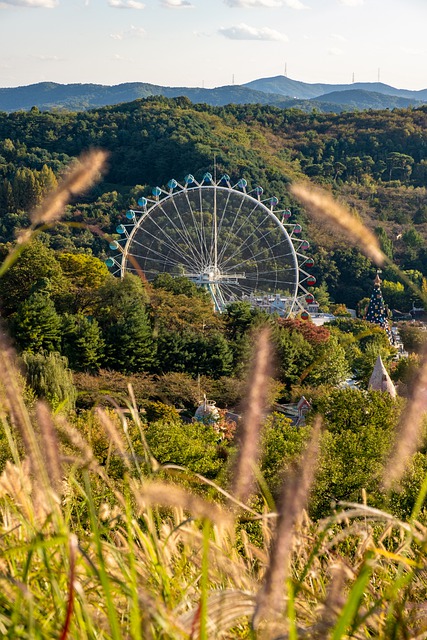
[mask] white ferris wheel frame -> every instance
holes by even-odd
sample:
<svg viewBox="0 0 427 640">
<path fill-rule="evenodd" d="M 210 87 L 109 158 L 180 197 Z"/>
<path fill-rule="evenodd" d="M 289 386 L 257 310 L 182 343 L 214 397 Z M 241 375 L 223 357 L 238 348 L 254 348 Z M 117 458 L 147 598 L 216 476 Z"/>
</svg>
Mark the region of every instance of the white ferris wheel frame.
<svg viewBox="0 0 427 640">
<path fill-rule="evenodd" d="M 116 231 L 123 237 L 110 243 L 110 249 L 119 249 L 119 254 L 111 257 L 105 261 L 109 267 L 115 267 L 113 273 L 123 278 L 128 270 L 130 251 L 135 236 L 145 221 L 156 209 L 183 192 L 210 191 L 214 190 L 214 199 L 216 204 L 216 193 L 220 191 L 232 194 L 243 195 L 245 200 L 250 202 L 261 209 L 273 221 L 283 234 L 288 243 L 295 273 L 294 291 L 291 296 L 285 296 L 288 310 L 287 316 L 299 311 L 305 311 L 305 297 L 310 295 L 304 284 L 312 277 L 303 267 L 311 259 L 300 251 L 302 247 L 309 248 L 309 243 L 294 234 L 301 232 L 301 226 L 297 223 L 285 223 L 277 216 L 286 213 L 286 209 L 273 211 L 274 206 L 278 205 L 278 198 L 270 197 L 260 200 L 263 192 L 262 187 L 255 187 L 252 191 L 246 192 L 246 179 L 240 179 L 233 187 L 227 175 L 223 176 L 217 181 L 212 178 L 211 174 L 205 173 L 202 182 L 198 182 L 192 175 L 187 176 L 183 185 L 173 179 L 168 182 L 169 191 L 157 186 L 153 190 L 154 198 L 144 197 L 140 198 L 138 202 L 142 202 L 141 209 L 131 209 L 126 212 L 127 223 L 118 225 Z M 226 304 L 221 296 L 220 287 L 214 287 L 222 280 L 220 275 L 216 280 L 214 275 L 200 283 L 195 274 L 191 274 L 190 279 L 200 284 L 204 284 L 212 296 L 216 310 L 220 312 L 224 310 Z M 214 210 L 214 269 L 217 269 L 217 214 L 215 203 Z M 250 194 L 256 192 L 257 198 Z M 240 274 L 233 274 L 237 279 Z M 265 202 L 269 203 L 270 207 L 266 206 Z"/>
</svg>

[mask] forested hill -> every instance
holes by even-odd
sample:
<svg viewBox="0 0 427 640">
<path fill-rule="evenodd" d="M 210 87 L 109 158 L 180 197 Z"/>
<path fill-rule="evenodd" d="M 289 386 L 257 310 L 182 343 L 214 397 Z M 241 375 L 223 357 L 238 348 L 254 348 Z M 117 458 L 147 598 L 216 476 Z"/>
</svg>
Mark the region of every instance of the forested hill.
<svg viewBox="0 0 427 640">
<path fill-rule="evenodd" d="M 202 103 L 215 106 L 221 106 L 229 104 L 267 104 L 287 108 L 295 107 L 309 112 L 313 109 L 323 112 L 337 112 L 359 109 L 379 109 L 415 106 L 420 106 L 427 102 L 427 90 L 413 91 L 399 89 L 380 83 L 355 83 L 347 85 L 310 84 L 292 80 L 284 76 L 280 76 L 273 78 L 264 78 L 242 85 L 231 85 L 214 88 L 168 87 L 141 82 L 124 83 L 112 86 L 95 84 L 62 84 L 51 82 L 43 82 L 32 85 L 8 88 L 0 88 L 0 110 L 7 111 L 28 110 L 35 106 L 42 110 L 84 110 L 123 103 L 152 96 L 162 96 L 170 98 L 183 96 L 188 98 L 194 103 Z"/>
<path fill-rule="evenodd" d="M 352 254 L 344 241 L 332 248 L 330 235 L 318 224 L 308 223 L 286 191 L 289 181 L 305 177 L 328 186 L 349 203 L 380 236 L 386 252 L 393 255 L 403 268 L 427 275 L 427 252 L 425 248 L 427 233 L 427 107 L 401 110 L 334 114 L 305 113 L 292 109 L 255 105 L 231 105 L 224 107 L 193 105 L 187 98 L 153 97 L 118 106 L 77 113 L 40 112 L 36 107 L 29 112 L 0 113 L 0 242 L 11 241 L 16 229 L 27 224 L 26 212 L 34 206 L 71 159 L 89 147 L 101 147 L 110 151 L 109 170 L 104 181 L 85 201 L 73 203 L 68 217 L 95 225 L 111 233 L 126 209 L 136 205 L 136 198 L 151 186 L 164 185 L 172 177 L 181 180 L 188 172 L 198 176 L 213 169 L 213 158 L 216 153 L 218 171 L 228 172 L 236 182 L 239 177 L 246 177 L 250 185 L 262 184 L 266 193 L 278 196 L 283 206 L 289 206 L 299 215 L 316 253 L 316 275 L 333 297 L 353 305 L 370 290 L 373 270 L 368 261 Z M 55 235 L 45 235 L 45 241 L 58 249 L 88 249 L 103 257 L 107 243 L 84 228 L 73 230 L 63 225 Z"/>
</svg>

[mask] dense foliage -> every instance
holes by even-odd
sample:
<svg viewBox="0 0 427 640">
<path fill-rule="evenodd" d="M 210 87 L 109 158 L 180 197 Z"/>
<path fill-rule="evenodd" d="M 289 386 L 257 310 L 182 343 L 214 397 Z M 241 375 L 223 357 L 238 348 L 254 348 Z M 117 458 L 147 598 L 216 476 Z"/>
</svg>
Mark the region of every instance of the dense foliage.
<svg viewBox="0 0 427 640">
<path fill-rule="evenodd" d="M 82 113 L 62 112 L 41 112 L 36 108 L 28 112 L 0 113 L 0 241 L 11 241 L 18 230 L 26 226 L 28 213 L 54 184 L 62 170 L 83 149 L 93 146 L 104 147 L 110 154 L 109 172 L 94 193 L 69 207 L 67 218 L 72 225 L 63 224 L 54 232 L 42 232 L 43 242 L 61 251 L 89 250 L 95 255 L 104 257 L 107 246 L 100 236 L 89 232 L 87 226 L 114 234 L 116 224 L 128 207 L 136 205 L 136 198 L 156 184 L 163 185 L 174 175 L 180 181 L 189 171 L 198 177 L 212 168 L 215 153 L 218 171 L 228 172 L 235 182 L 243 175 L 251 185 L 261 184 L 268 193 L 277 195 L 284 206 L 290 206 L 297 217 L 301 211 L 286 192 L 290 180 L 306 177 L 328 186 L 354 208 L 377 232 L 385 250 L 414 281 L 427 275 L 426 258 L 427 209 L 426 108 L 334 114 L 304 113 L 297 110 L 257 105 L 230 105 L 223 107 L 194 105 L 186 98 L 151 98 Z M 311 223 L 304 230 L 311 241 L 316 263 L 314 274 L 327 288 L 332 300 L 354 306 L 369 293 L 374 272 L 368 261 L 335 236 L 335 246 L 319 224 Z M 400 289 L 394 273 L 386 271 L 384 275 L 390 295 L 390 305 L 406 312 L 417 298 L 406 288 Z"/>
</svg>

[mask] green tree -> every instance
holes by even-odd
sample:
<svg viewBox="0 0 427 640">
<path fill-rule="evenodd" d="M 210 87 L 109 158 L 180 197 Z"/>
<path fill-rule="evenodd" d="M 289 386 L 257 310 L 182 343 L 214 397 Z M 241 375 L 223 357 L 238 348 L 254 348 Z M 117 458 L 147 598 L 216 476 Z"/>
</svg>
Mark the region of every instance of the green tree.
<svg viewBox="0 0 427 640">
<path fill-rule="evenodd" d="M 40 287 L 40 283 L 48 280 L 50 284 L 50 292 L 53 298 L 67 290 L 67 283 L 63 276 L 61 266 L 55 257 L 55 253 L 40 242 L 35 241 L 25 247 L 18 259 L 6 272 L 2 277 L 0 283 L 0 305 L 2 314 L 4 318 L 17 311 L 20 304 L 29 298 L 32 292 Z M 10 246 L 4 246 L 3 258 Z"/>
<path fill-rule="evenodd" d="M 33 390 L 37 397 L 45 399 L 54 409 L 64 405 L 68 410 L 74 407 L 77 395 L 76 389 L 73 383 L 72 374 L 68 367 L 68 363 L 67 359 L 54 352 L 47 354 L 38 353 L 34 354 L 26 352 L 22 356 L 26 371 L 26 378 L 28 383 Z"/>
<path fill-rule="evenodd" d="M 41 189 L 38 183 L 35 172 L 29 168 L 25 167 L 20 167 L 16 172 L 13 183 L 13 191 L 14 201 L 17 209 L 26 210 L 32 209 L 39 203 L 41 196 Z"/>
<path fill-rule="evenodd" d="M 144 304 L 138 299 L 126 301 L 120 308 L 112 310 L 111 324 L 104 329 L 105 345 L 105 364 L 113 369 L 129 373 L 150 370 L 154 362 L 155 348 L 152 330 Z"/>
<path fill-rule="evenodd" d="M 55 190 L 58 184 L 55 174 L 51 168 L 44 164 L 40 170 L 37 175 L 37 181 L 39 186 L 40 192 L 40 196 L 43 197 Z"/>
<path fill-rule="evenodd" d="M 385 460 L 389 451 L 400 410 L 400 402 L 391 398 L 389 394 L 376 391 L 362 391 L 346 388 L 348 389 L 336 390 L 316 402 L 310 415 L 321 414 L 324 421 L 324 432 L 322 436 L 319 466 L 310 506 L 312 517 L 319 518 L 328 515 L 331 510 L 331 505 L 343 500 L 350 501 L 360 501 L 362 488 L 367 491 L 369 505 L 377 507 L 385 507 L 386 498 L 381 489 Z"/>
<path fill-rule="evenodd" d="M 57 259 L 61 266 L 62 272 L 67 280 L 67 287 L 57 296 L 56 301 L 60 308 L 75 313 L 89 313 L 93 312 L 98 293 L 107 282 L 113 280 L 113 276 L 109 272 L 107 266 L 99 259 L 89 254 L 64 252 L 57 254 Z"/>
<path fill-rule="evenodd" d="M 287 472 L 291 464 L 294 464 L 303 451 L 308 439 L 310 431 L 310 427 L 303 427 L 295 428 L 290 419 L 280 413 L 274 412 L 268 416 L 264 424 L 261 442 L 261 448 L 262 452 L 260 468 L 262 475 L 274 497 L 277 498 Z"/>
<path fill-rule="evenodd" d="M 149 424 L 145 434 L 148 443 L 155 458 L 162 464 L 172 463 L 184 466 L 193 471 L 212 479 L 217 477 L 224 465 L 224 449 L 218 447 L 218 436 L 212 427 L 199 422 L 185 423 L 179 419 L 170 417 L 162 419 Z"/>
<path fill-rule="evenodd" d="M 58 351 L 61 339 L 61 320 L 50 297 L 45 293 L 36 291 L 22 304 L 13 318 L 11 325 L 12 333 L 18 345 L 21 350 L 36 353 L 44 351 Z"/>
<path fill-rule="evenodd" d="M 101 365 L 104 354 L 105 343 L 98 323 L 95 319 L 80 315 L 65 314 L 62 321 L 62 353 L 67 357 L 71 370 L 80 371 L 97 372 Z"/>
</svg>

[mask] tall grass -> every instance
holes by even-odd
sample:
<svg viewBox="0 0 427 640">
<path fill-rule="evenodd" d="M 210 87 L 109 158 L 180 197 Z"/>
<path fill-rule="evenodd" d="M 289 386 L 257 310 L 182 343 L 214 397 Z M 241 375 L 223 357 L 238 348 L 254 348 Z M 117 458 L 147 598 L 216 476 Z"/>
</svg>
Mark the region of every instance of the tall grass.
<svg viewBox="0 0 427 640">
<path fill-rule="evenodd" d="M 44 403 L 27 408 L 13 352 L 3 335 L 0 344 L 0 419 L 12 456 L 0 478 L 0 635 L 5 638 L 52 639 L 136 639 L 257 638 L 262 639 L 333 638 L 427 638 L 425 595 L 427 586 L 427 529 L 417 522 L 418 509 L 426 494 L 423 488 L 410 522 L 404 522 L 364 504 L 343 504 L 340 511 L 321 521 L 312 523 L 305 511 L 315 470 L 321 424 L 317 421 L 307 450 L 285 481 L 277 508 L 256 511 L 245 503 L 255 484 L 261 419 L 266 408 L 269 349 L 267 332 L 259 333 L 240 442 L 240 451 L 228 491 L 209 482 L 212 497 L 209 501 L 174 481 L 172 473 L 184 472 L 173 465 L 159 465 L 145 442 L 143 426 L 130 388 L 127 414 L 118 407 L 115 415 L 98 410 L 98 419 L 111 442 L 106 467 L 102 469 L 83 434 L 61 414 L 52 415 Z M 108 463 L 114 455 L 126 466 L 122 482 L 116 482 L 108 475 Z M 140 432 L 143 451 L 135 451 L 129 435 L 130 424 Z M 258 545 L 249 538 L 243 524 L 257 522 L 259 526 Z M 404 427 L 399 438 L 407 438 Z M 36 223 L 45 219 L 40 212 Z M 403 445 L 397 441 L 395 451 Z"/>
</svg>

